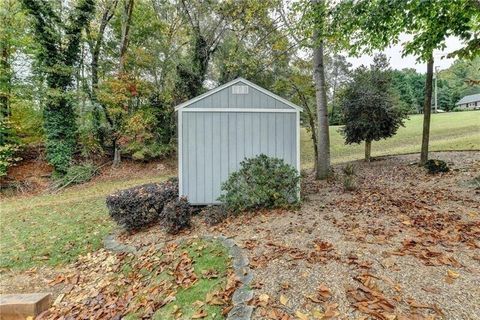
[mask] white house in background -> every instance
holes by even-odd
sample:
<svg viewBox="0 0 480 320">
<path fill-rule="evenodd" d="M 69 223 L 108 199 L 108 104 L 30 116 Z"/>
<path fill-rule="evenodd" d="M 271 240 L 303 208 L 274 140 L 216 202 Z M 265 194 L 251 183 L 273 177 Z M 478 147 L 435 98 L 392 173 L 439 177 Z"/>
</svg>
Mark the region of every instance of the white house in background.
<svg viewBox="0 0 480 320">
<path fill-rule="evenodd" d="M 475 110 L 480 109 L 480 93 L 476 94 L 465 96 L 456 103 L 456 107 L 460 109 L 467 110 Z"/>
</svg>

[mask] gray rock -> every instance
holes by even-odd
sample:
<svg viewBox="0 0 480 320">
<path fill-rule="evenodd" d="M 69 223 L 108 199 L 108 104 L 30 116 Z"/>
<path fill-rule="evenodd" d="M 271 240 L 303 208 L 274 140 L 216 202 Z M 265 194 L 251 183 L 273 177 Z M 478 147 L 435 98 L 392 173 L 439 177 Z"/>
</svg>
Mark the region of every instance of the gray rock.
<svg viewBox="0 0 480 320">
<path fill-rule="evenodd" d="M 237 289 L 234 293 L 232 297 L 233 306 L 234 305 L 238 305 L 243 303 L 247 303 L 249 301 L 253 298 L 253 293 L 248 287 L 244 285 Z"/>
<path fill-rule="evenodd" d="M 134 247 L 122 244 L 118 242 L 117 242 L 116 238 L 114 234 L 111 234 L 104 238 L 104 246 L 106 250 L 115 252 L 134 253 L 137 251 Z"/>
<path fill-rule="evenodd" d="M 231 311 L 229 313 L 227 317 L 227 320 L 247 320 L 251 319 L 252 311 L 253 313 L 253 308 L 252 306 L 248 306 L 244 304 L 240 304 L 233 307 Z"/>
<path fill-rule="evenodd" d="M 248 285 L 252 282 L 253 278 L 253 276 L 252 272 L 246 271 L 248 272 L 244 272 L 240 270 L 236 270 L 235 273 L 240 282 L 244 284 L 244 285 Z M 239 271 L 238 273 L 236 272 Z"/>
</svg>

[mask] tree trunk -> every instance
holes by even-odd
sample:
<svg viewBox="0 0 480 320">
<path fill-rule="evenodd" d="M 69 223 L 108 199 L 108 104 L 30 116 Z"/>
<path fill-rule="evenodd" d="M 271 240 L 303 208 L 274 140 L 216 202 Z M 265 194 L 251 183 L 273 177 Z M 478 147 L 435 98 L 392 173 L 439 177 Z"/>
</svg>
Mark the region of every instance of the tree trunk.
<svg viewBox="0 0 480 320">
<path fill-rule="evenodd" d="M 366 162 L 370 162 L 371 160 L 371 141 L 367 140 L 366 142 L 365 140 L 365 160 Z"/>
<path fill-rule="evenodd" d="M 124 10 L 122 20 L 121 33 L 120 56 L 120 60 L 118 74 L 120 78 L 125 71 L 126 56 L 128 45 L 128 40 L 130 27 L 131 23 L 134 4 L 134 0 L 125 0 L 124 5 Z M 113 142 L 114 156 L 113 162 L 113 166 L 118 166 L 121 161 L 121 148 L 116 137 Z"/>
<path fill-rule="evenodd" d="M 102 148 L 106 147 L 105 146 L 105 132 L 100 128 L 101 122 L 101 110 L 102 108 L 106 114 L 108 109 L 100 107 L 97 97 L 96 92 L 98 88 L 98 84 L 99 80 L 98 77 L 99 57 L 101 48 L 103 44 L 104 33 L 109 22 L 112 18 L 114 14 L 116 7 L 118 3 L 118 0 L 113 0 L 105 9 L 103 13 L 100 25 L 97 36 L 94 43 L 91 46 L 92 57 L 91 64 L 91 93 L 90 97 L 94 107 L 93 112 L 93 120 L 94 126 L 96 133 L 97 138 Z M 108 120 L 110 118 L 106 115 Z"/>
<path fill-rule="evenodd" d="M 9 118 L 11 110 L 10 109 L 10 100 L 12 85 L 12 71 L 10 63 L 10 50 L 9 45 L 5 44 L 2 49 L 0 64 L 1 65 L 0 69 L 3 73 L 1 76 L 2 85 L 6 91 L 1 93 L 0 94 L 0 100 L 1 116 L 4 118 Z"/>
<path fill-rule="evenodd" d="M 317 164 L 318 155 L 318 149 L 317 134 L 315 125 L 315 121 L 313 117 L 309 117 L 309 124 L 311 128 L 311 137 L 313 142 L 314 152 L 315 161 L 314 162 L 314 169 L 316 173 L 317 171 L 318 162 Z"/>
<path fill-rule="evenodd" d="M 308 118 L 308 122 L 311 132 L 311 136 L 313 144 L 314 150 L 314 169 L 316 173 L 318 153 L 317 137 L 317 133 L 314 113 L 311 109 L 307 99 L 301 90 L 292 82 L 292 85 L 294 89 L 297 93 L 302 102 L 302 104 L 304 108 L 304 112 L 306 112 Z"/>
<path fill-rule="evenodd" d="M 121 161 L 121 151 L 116 139 L 115 138 L 112 142 L 114 151 L 114 156 L 112 166 L 115 167 L 119 165 Z"/>
<path fill-rule="evenodd" d="M 131 23 L 132 16 L 134 4 L 134 0 L 125 0 L 124 6 L 124 10 L 122 19 L 121 36 L 120 53 L 120 57 L 119 74 L 123 73 L 125 70 L 126 54 L 128 46 L 129 31 Z"/>
<path fill-rule="evenodd" d="M 424 165 L 428 159 L 429 139 L 430 126 L 431 112 L 432 90 L 433 70 L 433 65 L 434 63 L 433 56 L 431 56 L 427 64 L 427 72 L 425 86 L 425 93 L 423 109 L 423 115 L 424 113 L 423 122 L 423 126 L 422 143 L 421 150 L 420 165 Z"/>
<path fill-rule="evenodd" d="M 326 87 L 324 63 L 324 43 L 322 38 L 321 40 L 318 31 L 314 31 L 314 40 L 315 46 L 313 56 L 314 79 L 315 83 L 317 112 L 318 130 L 318 156 L 316 160 L 317 162 L 316 179 L 326 179 L 330 174 L 330 152 L 329 129 L 327 107 Z"/>
</svg>

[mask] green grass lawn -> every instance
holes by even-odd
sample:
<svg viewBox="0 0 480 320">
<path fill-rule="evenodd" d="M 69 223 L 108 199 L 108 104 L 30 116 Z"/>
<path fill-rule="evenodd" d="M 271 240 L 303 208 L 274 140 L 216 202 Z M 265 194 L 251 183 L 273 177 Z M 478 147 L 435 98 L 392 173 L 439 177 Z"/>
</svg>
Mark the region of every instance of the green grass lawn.
<svg viewBox="0 0 480 320">
<path fill-rule="evenodd" d="M 174 254 L 179 257 L 182 252 L 186 252 L 192 260 L 193 269 L 198 280 L 191 286 L 187 288 L 178 287 L 175 291 L 175 300 L 160 308 L 155 312 L 152 318 L 157 320 L 178 319 L 192 319 L 195 314 L 200 310 L 204 311 L 206 315 L 202 319 L 223 319 L 222 312 L 222 306 L 209 303 L 207 294 L 213 294 L 224 289 L 227 283 L 227 273 L 230 260 L 227 250 L 223 245 L 215 241 L 193 240 L 176 249 Z M 156 284 L 170 282 L 176 287 L 173 273 L 179 260 L 175 260 L 169 263 L 162 273 L 156 276 L 152 276 L 153 272 L 149 272 L 149 283 L 145 284 L 148 293 L 148 286 L 155 287 Z M 131 313 L 125 316 L 125 320 L 132 320 L 142 319 L 141 314 Z M 138 273 L 134 266 L 133 268 L 128 268 L 129 278 L 136 278 L 130 274 Z M 164 265 L 162 260 L 165 256 L 160 255 L 156 263 L 159 267 Z M 208 272 L 215 273 L 214 277 L 206 277 L 202 275 Z M 201 307 L 197 304 L 201 302 Z M 137 295 L 137 298 L 143 298 Z"/>
<path fill-rule="evenodd" d="M 163 176 L 154 176 L 142 179 L 121 180 L 92 183 L 71 187 L 58 194 L 9 198 L 0 202 L 0 270 L 11 269 L 24 269 L 45 264 L 54 266 L 75 260 L 78 255 L 100 248 L 104 237 L 111 231 L 114 226 L 109 217 L 105 202 L 105 196 L 116 190 L 140 184 L 160 181 L 167 178 Z"/>
<path fill-rule="evenodd" d="M 476 150 L 480 149 L 480 111 L 463 112 L 434 114 L 431 119 L 430 146 L 430 151 L 451 150 Z M 406 122 L 404 127 L 400 128 L 397 134 L 391 138 L 372 143 L 372 156 L 376 156 L 420 152 L 421 140 L 422 135 L 423 115 L 413 115 Z M 343 136 L 339 132 L 340 126 L 330 126 L 331 152 L 331 157 L 332 163 L 339 163 L 354 160 L 362 159 L 364 156 L 364 144 L 356 145 L 345 145 Z M 308 132 L 302 128 L 301 143 L 301 159 L 303 168 L 312 168 L 314 161 L 313 145 Z"/>
</svg>

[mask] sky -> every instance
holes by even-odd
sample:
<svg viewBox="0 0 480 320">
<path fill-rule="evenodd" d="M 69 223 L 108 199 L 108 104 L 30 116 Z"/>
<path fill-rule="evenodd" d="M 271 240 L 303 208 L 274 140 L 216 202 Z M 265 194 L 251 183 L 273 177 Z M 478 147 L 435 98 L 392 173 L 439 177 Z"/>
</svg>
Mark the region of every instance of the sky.
<svg viewBox="0 0 480 320">
<path fill-rule="evenodd" d="M 383 51 L 390 59 L 390 64 L 393 69 L 414 68 L 421 73 L 426 73 L 426 63 L 418 63 L 415 56 L 410 55 L 402 57 L 403 48 L 402 43 L 408 40 L 408 36 L 405 35 L 400 37 L 400 44 L 390 47 Z M 448 68 L 453 63 L 455 59 L 447 59 L 445 56 L 449 53 L 462 47 L 462 44 L 460 40 L 452 37 L 453 38 L 447 38 L 446 43 L 446 47 L 444 51 L 436 50 L 434 53 L 435 66 L 439 66 L 439 71 Z M 353 65 L 354 69 L 355 68 L 361 65 L 370 65 L 374 57 L 367 55 L 357 58 L 350 57 L 346 59 Z"/>
</svg>

